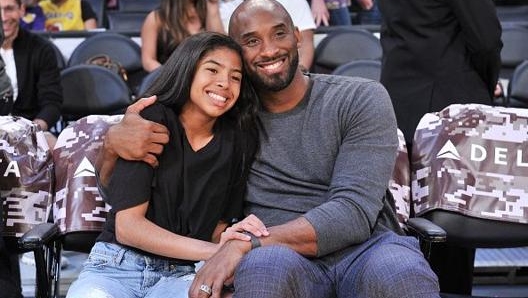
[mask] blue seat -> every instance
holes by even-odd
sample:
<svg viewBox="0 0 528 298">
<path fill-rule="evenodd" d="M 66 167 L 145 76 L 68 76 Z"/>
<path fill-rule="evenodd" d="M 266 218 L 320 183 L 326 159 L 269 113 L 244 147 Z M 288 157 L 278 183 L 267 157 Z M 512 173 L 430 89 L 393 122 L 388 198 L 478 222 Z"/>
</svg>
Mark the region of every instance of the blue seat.
<svg viewBox="0 0 528 298">
<path fill-rule="evenodd" d="M 144 77 L 139 89 L 138 94 L 138 95 L 142 96 L 148 89 L 152 84 L 159 74 L 161 69 L 161 67 L 159 67 L 153 71 L 146 76 Z"/>
<path fill-rule="evenodd" d="M 378 81 L 380 80 L 381 68 L 381 62 L 377 60 L 353 60 L 337 67 L 332 73 L 333 75 L 351 76 L 361 77 Z"/>
<path fill-rule="evenodd" d="M 317 73 L 330 73 L 339 66 L 353 60 L 381 60 L 382 54 L 382 49 L 379 39 L 372 33 L 363 29 L 351 28 L 343 29 L 329 32 L 327 36 L 322 39 L 315 49 L 313 66 L 312 67 L 312 72 Z"/>
<path fill-rule="evenodd" d="M 511 79 L 508 85 L 507 106 L 512 107 L 528 108 L 528 60 L 526 60 L 516 67 L 511 77 Z"/>
<path fill-rule="evenodd" d="M 127 83 L 134 94 L 137 90 L 143 78 L 147 74 L 143 69 L 141 61 L 141 47 L 129 37 L 115 32 L 101 32 L 87 38 L 76 47 L 72 53 L 68 61 L 68 67 L 86 63 L 88 59 L 98 55 L 104 54 L 109 56 L 111 60 L 119 63 L 127 70 L 128 79 Z"/>
<path fill-rule="evenodd" d="M 144 21 L 147 14 L 146 12 L 125 12 L 115 11 L 107 13 L 108 25 L 109 30 L 117 32 L 140 32 Z"/>
<path fill-rule="evenodd" d="M 63 90 L 63 103 L 61 111 L 62 117 L 65 122 L 73 121 L 85 116 L 94 114 L 111 115 L 123 113 L 126 108 L 131 102 L 131 95 L 128 87 L 124 81 L 114 72 L 101 66 L 81 64 L 67 68 L 61 72 L 61 82 Z"/>
<path fill-rule="evenodd" d="M 155 9 L 159 6 L 161 1 L 159 0 L 119 0 L 119 4 L 118 10 L 121 12 L 149 12 Z"/>
</svg>

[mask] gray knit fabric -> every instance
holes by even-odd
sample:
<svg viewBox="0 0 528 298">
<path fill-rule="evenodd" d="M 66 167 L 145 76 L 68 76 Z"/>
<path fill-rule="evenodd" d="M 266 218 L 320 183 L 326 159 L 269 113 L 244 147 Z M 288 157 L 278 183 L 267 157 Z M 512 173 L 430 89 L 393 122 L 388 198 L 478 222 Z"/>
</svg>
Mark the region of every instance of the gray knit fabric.
<svg viewBox="0 0 528 298">
<path fill-rule="evenodd" d="M 389 96 L 383 86 L 378 82 L 356 78 L 310 74 L 312 85 L 301 103 L 293 110 L 277 114 L 262 112 L 261 116 L 265 130 L 261 137 L 261 149 L 252 168 L 248 186 L 248 203 L 246 212 L 255 214 L 269 226 L 281 224 L 303 215 L 315 228 L 318 240 L 318 255 L 322 256 L 365 241 L 376 231 L 384 230 L 389 224 L 377 219 L 384 206 L 383 198 L 394 165 L 398 141 L 395 117 Z"/>
</svg>

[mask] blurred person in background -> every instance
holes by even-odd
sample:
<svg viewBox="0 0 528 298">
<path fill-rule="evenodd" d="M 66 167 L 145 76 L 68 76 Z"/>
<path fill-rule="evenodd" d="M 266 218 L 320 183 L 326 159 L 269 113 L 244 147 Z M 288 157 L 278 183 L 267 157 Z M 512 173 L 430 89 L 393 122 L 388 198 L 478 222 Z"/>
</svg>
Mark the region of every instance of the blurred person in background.
<svg viewBox="0 0 528 298">
<path fill-rule="evenodd" d="M 38 2 L 43 11 L 46 17 L 46 31 L 61 31 L 84 30 L 91 30 L 97 28 L 97 19 L 94 11 L 89 2 L 82 0 L 45 0 Z"/>
<path fill-rule="evenodd" d="M 313 16 L 317 26 L 345 26 L 355 24 L 379 24 L 381 21 L 381 16 L 375 0 L 309 0 Z M 356 12 L 356 16 L 352 19 L 351 11 Z"/>
<path fill-rule="evenodd" d="M 45 24 L 46 18 L 41 7 L 38 4 L 39 0 L 23 0 L 22 3 L 25 8 L 25 13 L 20 22 L 21 28 L 32 31 L 41 31 L 45 30 Z"/>
<path fill-rule="evenodd" d="M 350 25 L 352 24 L 351 19 L 349 8 L 351 4 L 351 0 L 311 0 L 310 4 L 313 17 L 317 26 L 331 26 Z M 372 1 L 370 0 L 361 0 L 364 1 Z"/>
<path fill-rule="evenodd" d="M 49 41 L 20 27 L 20 21 L 24 13 L 24 6 L 20 0 L 0 0 L 4 33 L 5 37 L 0 50 L 1 56 L 6 66 L 6 71 L 11 81 L 13 89 L 13 103 L 10 114 L 23 117 L 37 123 L 42 130 L 47 132 L 46 137 L 52 149 L 57 138 L 47 131 L 57 122 L 60 116 L 60 108 L 62 104 L 62 88 L 60 82 L 60 74 L 54 50 Z"/>
<path fill-rule="evenodd" d="M 211 31 L 225 34 L 220 17 L 218 0 L 161 0 L 159 8 L 150 12 L 145 19 L 144 23 L 141 30 L 141 48 L 142 64 L 145 71 L 151 72 L 163 64 L 183 39 L 191 35 L 204 31 Z"/>
</svg>

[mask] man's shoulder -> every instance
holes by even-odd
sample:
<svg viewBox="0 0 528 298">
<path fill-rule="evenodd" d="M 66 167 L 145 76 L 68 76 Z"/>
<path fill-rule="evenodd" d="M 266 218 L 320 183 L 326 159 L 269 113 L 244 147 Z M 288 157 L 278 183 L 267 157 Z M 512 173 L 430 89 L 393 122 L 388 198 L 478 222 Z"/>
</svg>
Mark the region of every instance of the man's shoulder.
<svg viewBox="0 0 528 298">
<path fill-rule="evenodd" d="M 373 80 L 359 77 L 343 76 L 328 74 L 324 74 L 310 73 L 309 75 L 311 79 L 314 83 L 314 85 L 335 85 L 335 87 L 347 87 L 375 85 L 380 83 Z"/>
<path fill-rule="evenodd" d="M 309 74 L 313 84 L 311 92 L 311 97 L 320 104 L 327 103 L 330 108 L 331 106 L 338 107 L 344 105 L 350 106 L 363 105 L 378 105 L 382 101 L 388 100 L 388 95 L 386 90 L 380 82 L 370 79 L 355 77 L 333 75 L 321 74 Z"/>
</svg>

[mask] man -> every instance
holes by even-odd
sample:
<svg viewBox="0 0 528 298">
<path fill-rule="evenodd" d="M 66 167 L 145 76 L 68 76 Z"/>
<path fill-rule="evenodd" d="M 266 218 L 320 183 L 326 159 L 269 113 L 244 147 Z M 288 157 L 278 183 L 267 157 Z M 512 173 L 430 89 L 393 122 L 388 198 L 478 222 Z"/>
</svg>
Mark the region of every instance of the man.
<svg viewBox="0 0 528 298">
<path fill-rule="evenodd" d="M 315 48 L 314 45 L 314 30 L 316 29 L 316 25 L 312 16 L 308 2 L 305 0 L 277 0 L 287 10 L 291 17 L 295 26 L 297 26 L 301 33 L 301 46 L 299 49 L 299 62 L 300 66 L 304 71 L 308 71 L 311 67 L 313 62 Z M 229 20 L 235 8 L 243 2 L 243 0 L 220 0 L 220 14 L 226 33 L 228 30 Z"/>
<path fill-rule="evenodd" d="M 96 29 L 97 27 L 97 21 L 96 16 L 89 2 L 82 0 L 44 0 L 39 2 L 40 5 L 46 17 L 46 30 L 51 31 L 87 30 Z"/>
<path fill-rule="evenodd" d="M 20 0 L 0 0 L 5 38 L 0 49 L 0 53 L 6 66 L 6 71 L 10 78 L 14 93 L 14 102 L 11 110 L 11 114 L 29 119 L 38 124 L 42 130 L 46 131 L 56 123 L 60 116 L 60 109 L 62 102 L 62 88 L 60 82 L 60 73 L 56 61 L 55 53 L 50 42 L 21 28 L 20 21 L 25 12 L 25 7 Z M 54 143 L 54 137 L 48 133 L 47 137 L 51 147 Z"/>
<path fill-rule="evenodd" d="M 263 107 L 260 115 L 263 126 L 260 148 L 250 174 L 246 199 L 246 212 L 254 214 L 269 227 L 267 237 L 256 231 L 251 242 L 229 241 L 199 270 L 189 291 L 189 297 L 220 297 L 224 285 L 233 283 L 235 297 L 432 297 L 439 297 L 437 280 L 420 251 L 416 239 L 395 234 L 399 228 L 389 203 L 384 196 L 393 167 L 397 140 L 395 117 L 387 93 L 378 82 L 360 79 L 302 73 L 298 67 L 299 33 L 285 9 L 274 0 L 246 0 L 234 11 L 229 28 L 230 35 L 243 47 L 244 62 Z M 164 142 L 163 129 L 157 125 L 147 124 L 136 115 L 128 112 L 125 123 L 113 127 L 107 135 L 101 170 L 101 180 L 107 179 L 116 155 L 145 160 L 155 165 L 155 154 L 161 149 L 159 142 Z M 147 150 L 127 150 L 126 139 L 152 139 L 142 146 Z M 149 125 L 152 131 L 146 133 L 140 127 Z M 133 136 L 139 130 L 145 135 L 141 137 Z M 137 111 L 145 101 L 132 107 Z"/>
<path fill-rule="evenodd" d="M 437 112 L 454 103 L 462 104 L 469 103 L 492 105 L 496 90 L 500 67 L 501 35 L 501 26 L 492 0 L 378 0 L 384 23 L 381 33 L 381 43 L 383 50 L 381 81 L 389 93 L 395 110 L 398 126 L 404 134 L 408 149 L 412 149 L 412 143 L 416 127 L 423 115 L 429 112 Z M 455 247 L 448 244 L 435 246 L 431 258 L 433 266 L 439 276 L 442 292 L 470 294 L 472 287 L 473 263 L 475 250 Z M 443 256 L 436 253 L 436 247 L 442 252 Z"/>
</svg>

